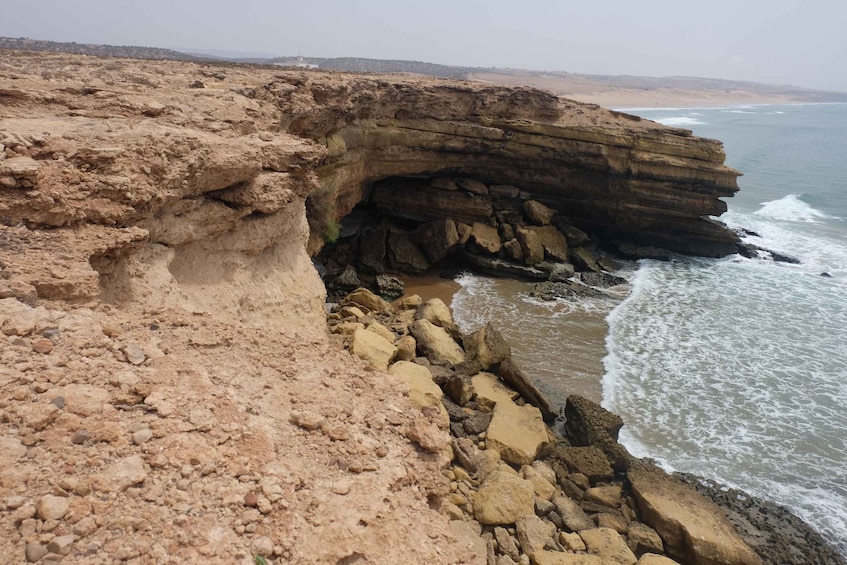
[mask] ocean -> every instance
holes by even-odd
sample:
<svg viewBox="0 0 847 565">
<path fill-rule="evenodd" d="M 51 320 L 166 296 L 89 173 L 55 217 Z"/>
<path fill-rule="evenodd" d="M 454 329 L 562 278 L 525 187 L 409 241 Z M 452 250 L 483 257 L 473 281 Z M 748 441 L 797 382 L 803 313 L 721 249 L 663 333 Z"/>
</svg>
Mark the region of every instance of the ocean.
<svg viewBox="0 0 847 565">
<path fill-rule="evenodd" d="M 527 283 L 464 275 L 452 304 L 456 320 L 465 332 L 493 319 L 511 342 L 518 362 L 554 400 L 561 402 L 570 392 L 597 400 L 624 419 L 621 441 L 634 455 L 653 458 L 667 469 L 694 473 L 790 508 L 847 556 L 847 104 L 678 109 L 642 109 L 625 111 L 725 142 L 727 164 L 742 171 L 739 194 L 727 200 L 730 209 L 720 220 L 756 233 L 745 240 L 799 259 L 798 265 L 732 256 L 721 259 L 676 258 L 670 262 L 646 260 L 624 265 L 623 274 L 630 282 L 630 291 L 619 298 L 546 303 L 529 298 Z"/>
</svg>

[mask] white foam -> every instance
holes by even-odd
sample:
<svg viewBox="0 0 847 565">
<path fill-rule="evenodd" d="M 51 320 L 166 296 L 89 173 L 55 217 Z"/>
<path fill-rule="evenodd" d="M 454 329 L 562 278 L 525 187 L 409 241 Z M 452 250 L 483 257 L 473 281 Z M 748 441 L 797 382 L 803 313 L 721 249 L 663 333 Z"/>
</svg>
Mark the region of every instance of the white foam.
<svg viewBox="0 0 847 565">
<path fill-rule="evenodd" d="M 653 121 L 660 123 L 667 126 L 677 126 L 700 125 L 705 125 L 706 122 L 701 121 L 695 118 L 688 116 L 676 116 L 672 117 L 653 118 Z"/>
<path fill-rule="evenodd" d="M 780 199 L 762 203 L 762 208 L 754 213 L 755 214 L 782 221 L 797 222 L 816 222 L 822 219 L 826 219 L 831 217 L 814 208 L 802 200 L 799 194 L 790 194 Z"/>
</svg>

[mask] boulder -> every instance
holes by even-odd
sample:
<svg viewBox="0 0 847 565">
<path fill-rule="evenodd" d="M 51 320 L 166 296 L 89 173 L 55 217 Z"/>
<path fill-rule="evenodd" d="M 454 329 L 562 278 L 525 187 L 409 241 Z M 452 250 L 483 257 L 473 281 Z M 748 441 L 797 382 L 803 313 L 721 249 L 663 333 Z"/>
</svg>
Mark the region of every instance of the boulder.
<svg viewBox="0 0 847 565">
<path fill-rule="evenodd" d="M 639 557 L 645 554 L 664 554 L 664 545 L 661 538 L 656 531 L 645 524 L 633 520 L 628 526 L 627 533 L 627 542 L 630 548 Z"/>
<path fill-rule="evenodd" d="M 513 238 L 508 240 L 502 245 L 505 250 L 507 258 L 514 261 L 523 263 L 524 259 L 523 250 L 520 244 L 516 239 Z"/>
<path fill-rule="evenodd" d="M 588 446 L 586 447 L 560 447 L 556 448 L 555 453 L 556 457 L 564 463 L 572 473 L 579 473 L 587 476 L 592 485 L 598 482 L 608 482 L 613 478 L 614 472 L 604 452 L 596 446 Z"/>
<path fill-rule="evenodd" d="M 351 265 L 347 265 L 343 271 L 334 280 L 331 285 L 333 289 L 345 291 L 349 292 L 350 291 L 360 287 L 362 284 L 358 276 L 356 269 Z"/>
<path fill-rule="evenodd" d="M 411 310 L 415 310 L 420 307 L 423 301 L 421 297 L 417 294 L 413 294 L 408 296 L 397 299 L 392 302 L 392 306 L 401 311 Z"/>
<path fill-rule="evenodd" d="M 609 486 L 596 487 L 588 489 L 585 493 L 586 500 L 593 502 L 612 508 L 618 508 L 621 503 L 621 494 L 622 490 L 619 485 L 607 485 Z"/>
<path fill-rule="evenodd" d="M 499 234 L 496 228 L 480 222 L 475 222 L 472 226 L 472 230 L 470 240 L 479 250 L 489 254 L 495 255 L 501 250 L 501 243 Z"/>
<path fill-rule="evenodd" d="M 445 409 L 441 402 L 443 395 L 441 388 L 432 380 L 432 375 L 429 369 L 408 361 L 399 361 L 390 366 L 388 372 L 406 384 L 409 389 L 409 399 L 414 406 L 420 409 L 435 406 L 442 415 L 445 426 L 449 424 L 449 418 Z"/>
<path fill-rule="evenodd" d="M 678 562 L 671 559 L 663 555 L 652 553 L 648 553 L 641 556 L 636 565 L 679 565 Z"/>
<path fill-rule="evenodd" d="M 554 263 L 545 261 L 536 266 L 547 273 L 549 281 L 554 282 L 564 282 L 574 276 L 575 272 L 573 265 L 566 263 Z"/>
<path fill-rule="evenodd" d="M 530 558 L 532 565 L 609 565 L 609 563 L 599 556 L 582 554 L 577 554 L 543 550 L 535 552 Z"/>
<path fill-rule="evenodd" d="M 499 364 L 499 374 L 502 382 L 519 393 L 524 400 L 541 410 L 542 416 L 546 422 L 552 422 L 556 419 L 557 415 L 553 407 L 548 400 L 515 363 L 510 355 Z"/>
<path fill-rule="evenodd" d="M 572 498 L 565 496 L 557 496 L 552 499 L 553 503 L 565 529 L 575 532 L 593 528 L 594 524 L 578 504 Z"/>
<path fill-rule="evenodd" d="M 402 296 L 404 292 L 404 283 L 398 278 L 394 276 L 383 274 L 381 274 L 376 277 L 376 286 L 380 296 L 389 301 L 394 300 Z"/>
<path fill-rule="evenodd" d="M 366 326 L 366 329 L 382 337 L 387 341 L 392 344 L 393 344 L 396 338 L 393 332 L 381 324 L 377 322 L 372 322 Z"/>
<path fill-rule="evenodd" d="M 473 504 L 474 510 L 474 516 L 482 525 L 501 525 L 514 524 L 520 517 L 534 516 L 534 493 L 531 483 L 519 477 L 510 469 L 501 466 L 489 475 L 481 485 L 474 498 Z"/>
<path fill-rule="evenodd" d="M 628 283 L 626 279 L 604 272 L 598 272 L 589 271 L 581 273 L 580 278 L 584 284 L 596 287 L 606 288 Z"/>
<path fill-rule="evenodd" d="M 637 559 L 618 532 L 609 528 L 598 528 L 580 531 L 579 534 L 585 544 L 588 551 L 592 554 L 597 555 L 611 563 L 617 563 L 623 565 L 634 565 Z"/>
<path fill-rule="evenodd" d="M 492 411 L 498 402 L 513 404 L 513 399 L 517 397 L 517 393 L 511 390 L 501 383 L 497 376 L 491 373 L 481 372 L 471 378 L 472 385 L 476 396 L 476 400 L 480 409 Z"/>
<path fill-rule="evenodd" d="M 556 531 L 556 526 L 550 522 L 534 515 L 525 516 L 518 518 L 516 522 L 516 535 L 519 542 L 524 553 L 531 555 L 536 552 L 544 549 L 547 544 L 552 541 Z"/>
<path fill-rule="evenodd" d="M 553 221 L 553 223 L 558 230 L 565 235 L 567 241 L 570 247 L 581 247 L 588 243 L 590 240 L 589 236 L 582 230 L 567 223 L 562 218 L 558 218 Z"/>
<path fill-rule="evenodd" d="M 386 227 L 381 227 L 373 231 L 368 233 L 361 237 L 358 257 L 359 265 L 375 273 L 382 273 L 386 270 L 387 248 L 386 243 L 387 241 L 388 231 Z"/>
<path fill-rule="evenodd" d="M 741 538 L 723 512 L 715 503 L 699 494 L 690 486 L 668 475 L 657 467 L 646 463 L 639 462 L 630 467 L 627 474 L 632 492 L 645 523 L 655 529 L 663 540 L 668 555 L 685 563 L 716 565 L 762 565 L 761 559 Z"/>
<path fill-rule="evenodd" d="M 388 369 L 388 364 L 395 354 L 396 348 L 390 341 L 379 335 L 365 329 L 358 329 L 354 331 L 351 343 L 350 350 L 353 354 L 365 361 L 372 369 L 383 371 Z"/>
<path fill-rule="evenodd" d="M 523 465 L 520 470 L 520 476 L 525 479 L 531 482 L 537 496 L 546 501 L 550 501 L 556 492 L 555 483 L 552 483 L 545 478 L 540 472 L 533 467 L 528 465 Z"/>
<path fill-rule="evenodd" d="M 488 446 L 500 452 L 502 460 L 518 465 L 527 465 L 532 463 L 539 451 L 549 441 L 547 429 L 539 409 L 530 405 L 519 406 L 510 401 L 501 401 L 496 404 L 491 422 L 488 428 L 486 441 Z"/>
<path fill-rule="evenodd" d="M 541 262 L 544 258 L 544 249 L 537 233 L 530 228 L 518 228 L 516 234 L 517 240 L 521 247 L 525 264 L 532 266 Z"/>
<path fill-rule="evenodd" d="M 427 320 L 417 320 L 408 327 L 411 333 L 417 342 L 418 349 L 433 363 L 448 363 L 454 365 L 465 362 L 465 353 L 459 345 L 444 328 L 435 325 Z"/>
<path fill-rule="evenodd" d="M 393 267 L 407 273 L 420 274 L 426 271 L 432 265 L 419 248 L 410 240 L 409 235 L 405 232 L 391 230 L 388 237 L 389 259 L 392 266 Z"/>
<path fill-rule="evenodd" d="M 468 224 L 457 222 L 456 226 L 459 239 L 459 245 L 463 245 L 468 242 L 472 234 L 472 227 Z"/>
<path fill-rule="evenodd" d="M 586 247 L 576 247 L 569 250 L 569 257 L 572 263 L 581 271 L 594 271 L 599 272 L 602 270 L 598 264 L 595 253 Z"/>
<path fill-rule="evenodd" d="M 543 248 L 546 258 L 556 261 L 567 261 L 568 257 L 568 251 L 566 239 L 554 226 L 547 225 L 542 227 L 531 227 L 530 230 L 535 233 Z"/>
<path fill-rule="evenodd" d="M 444 302 L 439 298 L 432 298 L 424 303 L 417 311 L 415 317 L 416 320 L 426 320 L 437 326 L 444 328 L 454 338 L 460 338 L 461 334 L 453 318 L 450 310 Z"/>
<path fill-rule="evenodd" d="M 488 195 L 489 191 L 487 186 L 481 182 L 471 179 L 461 178 L 456 180 L 457 185 L 461 188 L 473 194 L 484 196 Z"/>
<path fill-rule="evenodd" d="M 529 200 L 523 203 L 523 210 L 527 218 L 534 224 L 538 226 L 545 226 L 549 224 L 556 211 L 535 200 Z"/>
<path fill-rule="evenodd" d="M 433 188 L 441 190 L 454 191 L 458 190 L 458 187 L 456 183 L 453 179 L 446 177 L 440 177 L 431 179 L 429 186 Z"/>
<path fill-rule="evenodd" d="M 347 296 L 341 301 L 341 305 L 353 304 L 363 309 L 367 312 L 374 312 L 382 314 L 390 314 L 394 313 L 394 309 L 391 304 L 375 294 L 364 288 L 359 288 Z"/>
<path fill-rule="evenodd" d="M 452 443 L 453 452 L 456 460 L 469 472 L 473 474 L 478 481 L 483 481 L 497 469 L 501 465 L 500 456 L 498 452 L 492 449 L 480 450 L 471 438 L 455 438 Z"/>
<path fill-rule="evenodd" d="M 572 395 L 567 398 L 565 409 L 565 429 L 573 445 L 580 446 L 596 446 L 603 450 L 615 470 L 622 471 L 628 468 L 631 457 L 624 447 L 617 442 L 619 431 L 623 424 L 623 419 L 603 408 L 598 404 L 578 395 Z"/>
<path fill-rule="evenodd" d="M 396 350 L 391 362 L 402 361 L 412 361 L 415 359 L 417 346 L 416 341 L 411 335 L 405 335 L 396 340 L 395 344 Z"/>
<path fill-rule="evenodd" d="M 419 226 L 411 236 L 411 241 L 418 246 L 432 263 L 437 263 L 442 260 L 459 245 L 459 236 L 456 224 L 452 219 L 442 219 L 426 223 Z"/>
<path fill-rule="evenodd" d="M 500 552 L 508 556 L 515 561 L 519 560 L 520 556 L 520 551 L 517 546 L 515 539 L 504 527 L 498 526 L 493 529 L 494 536 L 499 548 Z"/>
<path fill-rule="evenodd" d="M 466 336 L 463 342 L 464 347 L 468 359 L 476 360 L 480 365 L 483 370 L 495 369 L 505 360 L 511 357 L 511 348 L 497 328 L 489 322 L 484 326 L 475 332 Z"/>
</svg>

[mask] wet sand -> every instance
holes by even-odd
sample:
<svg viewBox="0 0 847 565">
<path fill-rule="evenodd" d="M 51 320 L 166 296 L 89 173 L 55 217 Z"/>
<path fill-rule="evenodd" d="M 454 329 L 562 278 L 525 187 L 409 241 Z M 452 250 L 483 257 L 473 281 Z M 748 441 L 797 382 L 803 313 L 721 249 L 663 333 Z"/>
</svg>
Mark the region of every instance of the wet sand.
<svg viewBox="0 0 847 565">
<path fill-rule="evenodd" d="M 436 273 L 431 273 L 418 276 L 408 276 L 400 277 L 405 286 L 404 296 L 418 294 L 425 301 L 434 298 L 440 298 L 447 306 L 452 308 L 452 300 L 454 295 L 461 287 L 455 280 L 443 278 Z"/>
</svg>

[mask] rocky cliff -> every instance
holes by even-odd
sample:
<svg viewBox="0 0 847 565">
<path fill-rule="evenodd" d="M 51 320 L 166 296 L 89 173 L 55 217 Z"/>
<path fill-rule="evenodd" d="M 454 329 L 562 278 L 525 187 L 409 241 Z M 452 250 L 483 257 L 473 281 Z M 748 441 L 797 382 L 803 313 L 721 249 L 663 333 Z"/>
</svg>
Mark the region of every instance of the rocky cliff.
<svg viewBox="0 0 847 565">
<path fill-rule="evenodd" d="M 735 251 L 735 235 L 702 217 L 723 212 L 721 197 L 733 194 L 738 173 L 724 166 L 720 143 L 537 91 L 398 76 L 373 76 L 8 52 L 0 60 L 0 388 L 0 524 L 4 553 L 33 561 L 70 555 L 79 563 L 118 559 L 238 562 L 256 554 L 296 562 L 479 562 L 478 539 L 431 509 L 446 493 L 438 444 L 449 446 L 449 435 L 435 426 L 420 428 L 420 409 L 398 393 L 404 383 L 330 347 L 322 303 L 326 292 L 310 260 L 328 234 L 307 228 L 307 207 L 313 227 L 333 224 L 363 201 L 379 203 L 399 220 L 415 224 L 438 217 L 445 206 L 468 220 L 493 200 L 546 205 L 570 224 L 610 241 L 712 256 Z M 397 181 L 411 177 L 471 179 L 459 188 L 427 180 L 417 192 Z M 422 451 L 409 440 L 424 433 L 431 449 Z"/>
</svg>

